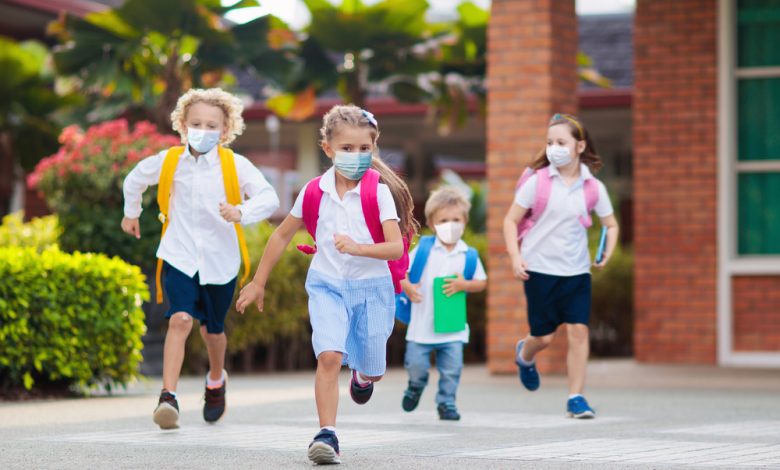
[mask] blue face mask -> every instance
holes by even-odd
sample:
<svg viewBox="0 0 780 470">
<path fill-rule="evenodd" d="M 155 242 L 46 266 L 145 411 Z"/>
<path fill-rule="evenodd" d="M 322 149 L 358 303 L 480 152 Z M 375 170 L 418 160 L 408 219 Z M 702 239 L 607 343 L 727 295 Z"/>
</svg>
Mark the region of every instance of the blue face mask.
<svg viewBox="0 0 780 470">
<path fill-rule="evenodd" d="M 336 151 L 334 159 L 334 166 L 339 173 L 346 178 L 352 180 L 360 180 L 365 173 L 371 166 L 372 156 L 372 152 L 352 152 Z"/>
<path fill-rule="evenodd" d="M 187 132 L 187 142 L 195 151 L 202 153 L 207 153 L 219 142 L 221 134 L 220 131 L 199 129 L 192 128 L 188 127 Z"/>
</svg>

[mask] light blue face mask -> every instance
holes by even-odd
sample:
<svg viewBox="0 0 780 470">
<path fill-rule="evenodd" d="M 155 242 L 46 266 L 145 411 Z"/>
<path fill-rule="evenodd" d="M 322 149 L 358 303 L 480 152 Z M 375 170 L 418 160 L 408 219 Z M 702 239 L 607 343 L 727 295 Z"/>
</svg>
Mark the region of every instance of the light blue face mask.
<svg viewBox="0 0 780 470">
<path fill-rule="evenodd" d="M 346 178 L 352 180 L 360 180 L 365 173 L 371 166 L 372 156 L 372 152 L 352 152 L 336 151 L 334 159 L 334 166 L 339 173 Z"/>
<path fill-rule="evenodd" d="M 195 151 L 202 153 L 207 153 L 219 142 L 221 134 L 220 131 L 212 130 L 197 129 L 188 127 L 187 130 L 187 142 Z"/>
</svg>

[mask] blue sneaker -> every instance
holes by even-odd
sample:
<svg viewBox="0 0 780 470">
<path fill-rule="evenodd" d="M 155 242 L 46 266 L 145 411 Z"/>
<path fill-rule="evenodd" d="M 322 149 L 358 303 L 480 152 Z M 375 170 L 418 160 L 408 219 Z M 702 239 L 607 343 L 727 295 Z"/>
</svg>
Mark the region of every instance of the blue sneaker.
<svg viewBox="0 0 780 470">
<path fill-rule="evenodd" d="M 571 398 L 567 401 L 567 416 L 578 419 L 590 419 L 595 418 L 595 413 L 583 396 L 579 395 Z"/>
<path fill-rule="evenodd" d="M 308 457 L 313 463 L 322 465 L 327 464 L 340 464 L 340 459 L 339 444 L 335 432 L 323 429 L 313 439 L 308 448 Z"/>
<path fill-rule="evenodd" d="M 520 361 L 520 354 L 523 348 L 524 340 L 519 340 L 516 346 L 516 363 L 519 369 L 519 377 L 521 382 L 526 389 L 530 391 L 534 391 L 538 389 L 540 385 L 540 377 L 534 363 L 530 365 L 523 365 Z"/>
</svg>

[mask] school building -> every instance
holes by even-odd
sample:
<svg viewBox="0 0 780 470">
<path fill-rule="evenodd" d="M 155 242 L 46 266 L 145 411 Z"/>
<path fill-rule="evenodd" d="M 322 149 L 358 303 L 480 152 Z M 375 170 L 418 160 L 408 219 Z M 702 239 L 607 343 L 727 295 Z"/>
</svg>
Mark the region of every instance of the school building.
<svg viewBox="0 0 780 470">
<path fill-rule="evenodd" d="M 638 0 L 634 17 L 634 80 L 632 106 L 633 162 L 633 235 L 635 255 L 635 358 L 641 362 L 715 364 L 713 365 L 780 368 L 780 111 L 780 0 Z M 573 2 L 493 0 L 489 37 L 487 148 L 489 261 L 488 366 L 493 372 L 513 372 L 514 344 L 520 331 L 527 331 L 524 301 L 518 283 L 512 279 L 501 235 L 502 216 L 512 200 L 517 167 L 528 162 L 553 112 L 578 112 L 576 63 L 577 23 Z M 560 335 L 552 351 L 540 357 L 542 370 L 565 369 L 565 335 Z"/>
</svg>

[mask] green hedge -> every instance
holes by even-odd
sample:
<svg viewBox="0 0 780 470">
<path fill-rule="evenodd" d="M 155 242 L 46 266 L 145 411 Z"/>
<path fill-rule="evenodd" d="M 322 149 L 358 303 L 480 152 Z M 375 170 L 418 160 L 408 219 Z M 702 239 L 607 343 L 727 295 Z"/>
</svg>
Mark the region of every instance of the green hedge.
<svg viewBox="0 0 780 470">
<path fill-rule="evenodd" d="M 139 268 L 118 259 L 95 254 L 64 253 L 53 247 L 39 253 L 32 247 L 0 247 L 0 386 L 4 389 L 43 387 L 54 384 L 58 386 L 88 386 L 100 384 L 108 388 L 124 384 L 137 377 L 142 345 L 141 338 L 145 331 L 142 303 L 149 296 L 147 286 Z"/>
<path fill-rule="evenodd" d="M 12 246 L 23 247 L 33 247 L 40 251 L 46 248 L 58 246 L 58 241 L 61 234 L 62 230 L 59 226 L 57 217 L 52 215 L 33 219 L 29 223 L 24 223 L 24 216 L 23 212 L 17 212 L 3 217 L 0 227 L 0 247 Z"/>
</svg>

